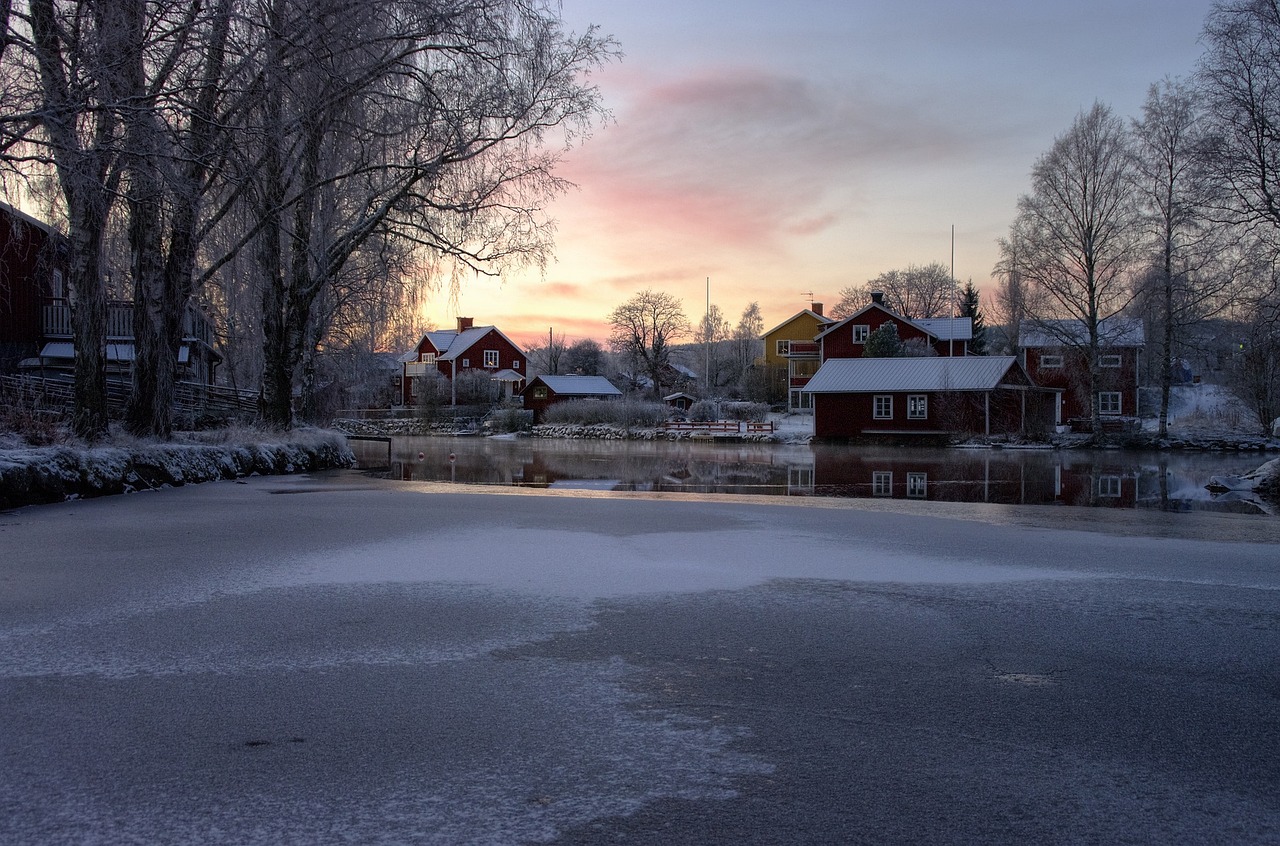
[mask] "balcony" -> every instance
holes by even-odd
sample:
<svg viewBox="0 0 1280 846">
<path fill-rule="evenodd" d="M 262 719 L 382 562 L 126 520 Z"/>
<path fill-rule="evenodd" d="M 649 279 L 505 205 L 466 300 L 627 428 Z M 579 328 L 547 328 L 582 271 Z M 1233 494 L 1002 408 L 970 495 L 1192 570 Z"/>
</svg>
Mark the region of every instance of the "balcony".
<svg viewBox="0 0 1280 846">
<path fill-rule="evenodd" d="M 71 339 L 73 335 L 70 305 L 64 300 L 47 301 L 43 308 L 43 334 L 46 339 Z M 128 340 L 133 338 L 133 306 L 131 302 L 116 301 L 108 303 L 107 314 L 107 339 L 112 340 Z M 195 305 L 188 305 L 185 311 L 183 325 L 183 340 L 201 342 L 206 346 L 212 347 L 214 335 L 212 325 L 206 316 Z"/>
<path fill-rule="evenodd" d="M 794 341 L 788 343 L 787 351 L 783 354 L 789 359 L 818 358 L 820 350 L 818 342 Z"/>
</svg>

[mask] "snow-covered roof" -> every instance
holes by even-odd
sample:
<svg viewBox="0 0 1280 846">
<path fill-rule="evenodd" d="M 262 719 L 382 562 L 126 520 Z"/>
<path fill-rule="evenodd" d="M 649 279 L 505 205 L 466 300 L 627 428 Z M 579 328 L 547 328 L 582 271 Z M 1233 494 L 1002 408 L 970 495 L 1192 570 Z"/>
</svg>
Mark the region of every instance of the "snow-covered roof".
<svg viewBox="0 0 1280 846">
<path fill-rule="evenodd" d="M 1080 320 L 1032 320 L 1023 322 L 1019 332 L 1018 345 L 1023 348 L 1060 347 L 1065 345 L 1082 346 L 1089 344 L 1086 323 Z M 1145 332 L 1141 319 L 1112 316 L 1098 321 L 1099 341 L 1101 347 L 1145 347 Z"/>
<path fill-rule="evenodd" d="M 511 369 L 503 369 L 493 373 L 490 377 L 492 381 L 507 382 L 516 382 L 523 381 L 525 377 L 521 374 Z"/>
<path fill-rule="evenodd" d="M 437 360 L 448 361 L 456 359 L 471 348 L 491 332 L 495 332 L 514 348 L 524 354 L 522 348 L 494 326 L 490 325 L 467 328 L 461 332 L 453 330 L 433 330 L 425 332 L 413 349 L 401 357 L 401 361 L 417 361 L 417 348 L 421 345 L 422 339 L 427 339 L 437 351 Z"/>
<path fill-rule="evenodd" d="M 52 235 L 61 237 L 61 232 L 55 227 L 49 224 L 23 212 L 15 207 L 0 200 L 0 212 L 3 212 L 26 224 L 42 230 Z"/>
<path fill-rule="evenodd" d="M 940 318 L 921 318 L 908 321 L 920 327 L 937 339 L 943 341 L 953 340 L 964 341 L 971 340 L 973 336 L 972 323 L 972 317 L 942 317 Z"/>
<path fill-rule="evenodd" d="M 621 396 L 621 391 L 611 384 L 606 378 L 599 376 L 567 375 L 544 375 L 536 378 L 558 395 L 601 396 Z"/>
<path fill-rule="evenodd" d="M 866 312 L 874 309 L 912 325 L 939 341 L 957 340 L 969 340 L 973 337 L 971 317 L 909 318 L 895 312 L 882 304 L 872 302 L 848 317 L 829 325 L 819 333 L 818 338 L 822 338 L 844 326 L 857 323 Z"/>
<path fill-rule="evenodd" d="M 831 359 L 822 364 L 803 390 L 812 393 L 849 393 L 881 391 L 978 391 L 994 389 L 1017 362 L 1013 356 L 966 357 L 879 358 Z"/>
</svg>

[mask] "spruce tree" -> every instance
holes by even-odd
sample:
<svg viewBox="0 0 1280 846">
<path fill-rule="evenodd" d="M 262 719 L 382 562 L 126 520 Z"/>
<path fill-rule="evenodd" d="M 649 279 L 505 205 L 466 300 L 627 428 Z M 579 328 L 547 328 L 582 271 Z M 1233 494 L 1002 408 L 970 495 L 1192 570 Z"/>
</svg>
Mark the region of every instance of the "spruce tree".
<svg viewBox="0 0 1280 846">
<path fill-rule="evenodd" d="M 980 307 L 979 292 L 970 279 L 961 292 L 960 317 L 968 317 L 972 319 L 972 337 L 969 343 L 969 352 L 975 355 L 987 355 L 985 336 L 986 329 L 983 315 Z"/>
</svg>

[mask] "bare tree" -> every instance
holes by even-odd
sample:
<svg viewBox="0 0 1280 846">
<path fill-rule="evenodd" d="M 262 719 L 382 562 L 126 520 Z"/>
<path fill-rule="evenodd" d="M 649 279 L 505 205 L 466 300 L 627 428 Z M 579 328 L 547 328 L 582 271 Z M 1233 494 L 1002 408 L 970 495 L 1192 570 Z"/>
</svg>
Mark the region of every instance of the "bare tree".
<svg viewBox="0 0 1280 846">
<path fill-rule="evenodd" d="M 1140 220 L 1133 182 L 1132 160 L 1124 123 L 1102 104 L 1083 112 L 1033 166 L 1031 193 L 1020 197 L 1018 216 L 1002 248 L 1005 261 L 1016 262 L 1016 271 L 1043 294 L 1046 308 L 1034 317 L 1066 347 L 1079 351 L 1088 369 L 1092 428 L 1095 434 L 1101 432 L 1101 415 L 1097 395 L 1101 375 L 1099 351 L 1105 344 L 1103 319 L 1127 306 L 1133 294 L 1128 280 L 1139 254 Z"/>
<path fill-rule="evenodd" d="M 107 293 L 102 270 L 103 243 L 120 180 L 120 151 L 123 131 L 117 109 L 123 81 L 118 56 L 128 47 L 128 19 L 119 5 L 105 2 L 59 2 L 55 0 L 28 0 L 25 13 L 6 3 L 2 9 L 6 24 L 1 58 L 0 154 L 9 165 L 28 175 L 45 168 L 55 173 L 68 233 L 69 265 L 68 281 L 75 349 L 73 431 L 89 441 L 100 439 L 107 431 L 106 366 Z"/>
<path fill-rule="evenodd" d="M 739 392 L 745 396 L 748 391 L 748 382 L 757 358 L 763 355 L 763 342 L 764 324 L 763 317 L 757 302 L 751 302 L 745 307 L 733 332 L 733 342 L 737 361 Z"/>
<path fill-rule="evenodd" d="M 550 5 L 509 0 L 468 0 L 444 5 L 426 0 L 382 0 L 378 2 L 270 0 L 257 33 L 259 104 L 251 119 L 245 175 L 262 295 L 264 419 L 285 427 L 292 421 L 291 394 L 299 364 L 316 349 L 323 335 L 313 313 L 317 300 L 357 252 L 380 232 L 415 245 L 426 261 L 443 257 L 456 286 L 461 269 L 490 274 L 506 264 L 544 261 L 550 248 L 551 228 L 539 209 L 565 185 L 553 172 L 560 153 L 601 115 L 597 90 L 583 81 L 584 75 L 611 54 L 613 44 L 594 35 L 566 36 Z M 553 131 L 561 136 L 558 147 L 548 143 Z"/>
<path fill-rule="evenodd" d="M 864 284 L 848 286 L 840 290 L 838 301 L 830 315 L 835 319 L 842 319 L 858 311 L 870 302 L 872 292 L 883 292 L 885 307 L 910 319 L 953 315 L 956 304 L 956 286 L 948 266 L 936 262 L 926 265 L 910 265 L 906 268 L 887 271 Z"/>
<path fill-rule="evenodd" d="M 1215 4 L 1207 19 L 1203 38 L 1208 46 L 1201 60 L 1197 79 L 1204 94 L 1209 131 L 1204 164 L 1221 188 L 1223 201 L 1218 209 L 1227 219 L 1244 225 L 1280 228 L 1280 135 L 1274 130 L 1280 123 L 1280 4 L 1273 0 L 1232 0 Z"/>
<path fill-rule="evenodd" d="M 711 396 L 726 383 L 726 376 L 731 364 L 726 358 L 722 343 L 730 338 L 732 329 L 719 306 L 713 303 L 698 324 L 694 340 L 700 346 L 703 397 Z"/>
<path fill-rule="evenodd" d="M 1198 167 L 1205 141 L 1198 94 L 1189 84 L 1167 79 L 1150 87 L 1141 120 L 1132 122 L 1138 188 L 1150 252 L 1150 270 L 1140 278 L 1140 297 L 1159 332 L 1158 378 L 1162 393 L 1158 418 L 1161 436 L 1167 435 L 1170 396 L 1177 339 L 1183 337 L 1187 328 L 1226 309 L 1231 299 L 1223 296 L 1235 278 L 1214 261 L 1223 250 L 1223 228 L 1209 220 L 1210 192 Z"/>
<path fill-rule="evenodd" d="M 640 371 L 650 379 L 655 396 L 661 397 L 669 363 L 671 343 L 689 333 L 689 323 L 679 300 L 668 293 L 646 290 L 639 293 L 615 309 L 608 318 L 612 328 L 611 345 L 613 351 L 625 357 L 632 364 L 633 372 Z"/>
</svg>

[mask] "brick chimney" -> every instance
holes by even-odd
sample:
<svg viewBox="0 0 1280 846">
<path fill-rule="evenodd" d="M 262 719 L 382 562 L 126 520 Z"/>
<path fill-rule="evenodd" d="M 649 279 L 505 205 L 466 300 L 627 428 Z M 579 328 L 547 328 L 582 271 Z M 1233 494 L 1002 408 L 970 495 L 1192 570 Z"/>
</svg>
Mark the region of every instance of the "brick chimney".
<svg viewBox="0 0 1280 846">
<path fill-rule="evenodd" d="M 880 291 L 872 291 L 871 294 L 872 301 L 874 304 L 883 305 L 884 296 L 884 292 Z"/>
<path fill-rule="evenodd" d="M 819 302 L 811 302 L 811 310 L 819 316 L 823 316 L 823 303 Z"/>
<path fill-rule="evenodd" d="M 457 319 L 457 332 L 461 333 L 474 327 L 474 318 L 470 317 L 463 317 L 459 316 Z"/>
</svg>

